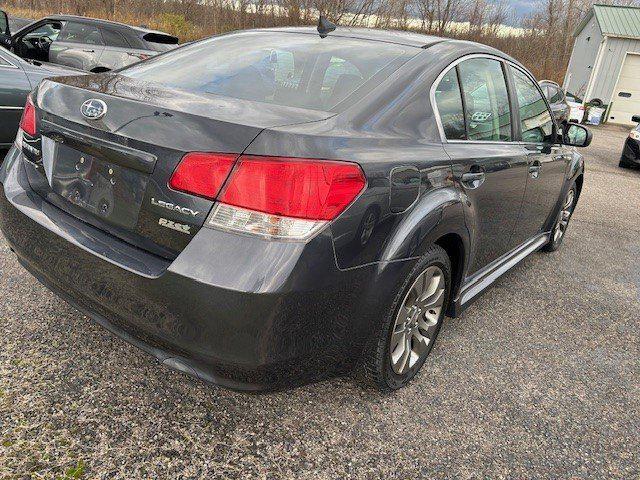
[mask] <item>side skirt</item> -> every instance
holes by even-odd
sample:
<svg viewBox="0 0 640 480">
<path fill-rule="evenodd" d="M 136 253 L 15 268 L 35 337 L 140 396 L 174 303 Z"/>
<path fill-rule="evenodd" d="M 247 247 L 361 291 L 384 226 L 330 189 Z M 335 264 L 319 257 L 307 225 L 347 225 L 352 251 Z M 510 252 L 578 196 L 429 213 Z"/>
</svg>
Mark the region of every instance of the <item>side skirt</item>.
<svg viewBox="0 0 640 480">
<path fill-rule="evenodd" d="M 452 306 L 451 316 L 456 317 L 463 313 L 486 289 L 500 277 L 528 256 L 541 248 L 549 241 L 550 233 L 547 232 L 537 235 L 495 261 L 486 268 L 475 274 L 466 281 L 461 288 L 459 293 Z"/>
</svg>

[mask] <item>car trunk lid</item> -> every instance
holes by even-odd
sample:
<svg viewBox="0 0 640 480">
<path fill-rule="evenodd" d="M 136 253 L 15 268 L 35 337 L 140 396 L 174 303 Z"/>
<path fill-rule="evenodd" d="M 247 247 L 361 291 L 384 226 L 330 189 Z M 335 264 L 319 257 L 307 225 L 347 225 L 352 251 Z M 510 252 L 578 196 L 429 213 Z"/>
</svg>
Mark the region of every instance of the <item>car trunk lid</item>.
<svg viewBox="0 0 640 480">
<path fill-rule="evenodd" d="M 329 113 L 266 104 L 230 98 L 182 92 L 112 74 L 45 80 L 37 92 L 38 136 L 33 140 L 25 138 L 24 154 L 30 182 L 35 191 L 51 203 L 88 223 L 132 244 L 167 258 L 176 257 L 202 225 L 215 199 L 199 197 L 171 189 L 167 184 L 180 161 L 188 152 L 211 152 L 240 155 L 264 128 L 280 125 L 313 121 L 328 117 Z M 96 113 L 90 109 L 107 110 L 93 119 L 86 117 Z"/>
</svg>

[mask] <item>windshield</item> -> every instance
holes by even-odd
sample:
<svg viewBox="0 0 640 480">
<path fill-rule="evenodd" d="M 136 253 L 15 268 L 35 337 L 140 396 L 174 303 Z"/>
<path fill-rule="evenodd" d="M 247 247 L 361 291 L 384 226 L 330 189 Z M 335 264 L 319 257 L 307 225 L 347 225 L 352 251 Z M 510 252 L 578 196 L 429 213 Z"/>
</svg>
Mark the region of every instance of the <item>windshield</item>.
<svg viewBox="0 0 640 480">
<path fill-rule="evenodd" d="M 401 65 L 419 52 L 418 48 L 386 43 L 330 36 L 323 39 L 316 35 L 273 32 L 242 32 L 213 38 L 190 45 L 122 70 L 121 75 L 162 84 L 175 88 L 202 93 L 213 94 L 280 105 L 326 111 L 337 111 L 337 105 L 358 90 L 356 96 L 360 98 L 386 78 Z"/>
</svg>

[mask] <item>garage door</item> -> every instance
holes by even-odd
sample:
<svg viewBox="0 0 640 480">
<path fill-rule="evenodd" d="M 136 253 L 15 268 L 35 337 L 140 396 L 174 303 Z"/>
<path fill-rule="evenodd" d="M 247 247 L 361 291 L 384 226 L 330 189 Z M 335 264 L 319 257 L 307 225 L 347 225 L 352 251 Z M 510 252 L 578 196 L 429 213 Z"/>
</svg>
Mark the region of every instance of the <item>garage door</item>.
<svg viewBox="0 0 640 480">
<path fill-rule="evenodd" d="M 626 125 L 635 125 L 631 120 L 632 115 L 640 115 L 640 54 L 627 54 L 612 100 L 611 110 L 609 116 L 609 122 Z"/>
</svg>

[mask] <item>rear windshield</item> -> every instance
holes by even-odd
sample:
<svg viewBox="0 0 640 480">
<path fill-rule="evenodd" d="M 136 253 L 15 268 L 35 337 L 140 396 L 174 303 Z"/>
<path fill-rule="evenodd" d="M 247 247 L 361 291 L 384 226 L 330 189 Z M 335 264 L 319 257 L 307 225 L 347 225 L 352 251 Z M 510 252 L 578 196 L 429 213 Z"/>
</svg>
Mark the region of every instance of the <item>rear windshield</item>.
<svg viewBox="0 0 640 480">
<path fill-rule="evenodd" d="M 338 104 L 352 94 L 357 98 L 362 97 L 420 50 L 412 47 L 379 42 L 329 36 L 323 39 L 316 35 L 273 32 L 242 32 L 213 38 L 190 45 L 122 70 L 122 75 L 193 92 L 219 95 L 286 106 L 336 112 Z"/>
</svg>

